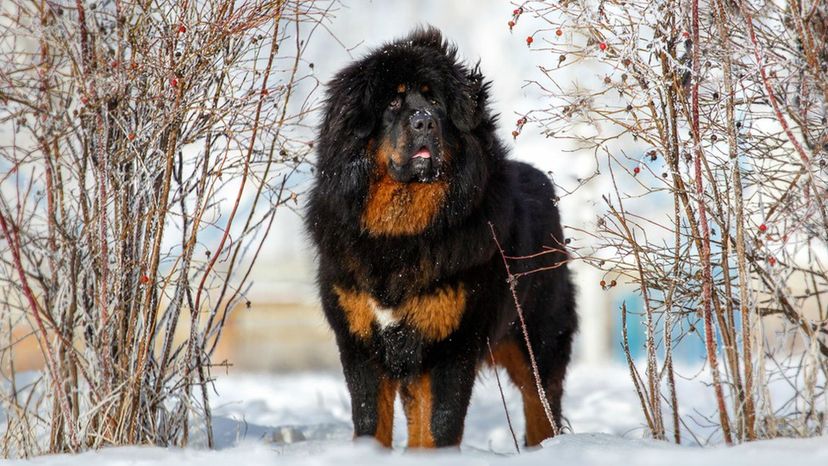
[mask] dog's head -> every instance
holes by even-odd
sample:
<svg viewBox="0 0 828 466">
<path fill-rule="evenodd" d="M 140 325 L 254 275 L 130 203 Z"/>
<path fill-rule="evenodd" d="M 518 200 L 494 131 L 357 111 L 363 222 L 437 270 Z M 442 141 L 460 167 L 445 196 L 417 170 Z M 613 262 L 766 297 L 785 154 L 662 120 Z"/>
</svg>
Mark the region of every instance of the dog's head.
<svg viewBox="0 0 828 466">
<path fill-rule="evenodd" d="M 444 104 L 445 96 L 438 96 L 433 90 L 433 84 L 412 79 L 407 82 L 398 83 L 394 92 L 387 96 L 390 100 L 384 109 L 379 127 L 379 146 L 376 152 L 378 163 L 384 164 L 393 179 L 400 182 L 418 181 L 427 182 L 438 178 L 440 169 L 448 154 L 443 148 L 446 144 L 444 132 L 448 123 Z"/>
<path fill-rule="evenodd" d="M 384 45 L 338 73 L 329 86 L 327 105 L 320 136 L 321 143 L 350 152 L 347 156 L 370 156 L 374 166 L 399 183 L 432 182 L 444 176 L 452 157 L 462 146 L 464 138 L 470 137 L 481 123 L 490 119 L 486 108 L 487 86 L 477 68 L 470 69 L 459 62 L 455 47 L 444 40 L 437 28 L 417 29 L 407 37 Z M 343 135 L 354 139 L 350 141 L 332 140 Z"/>
</svg>

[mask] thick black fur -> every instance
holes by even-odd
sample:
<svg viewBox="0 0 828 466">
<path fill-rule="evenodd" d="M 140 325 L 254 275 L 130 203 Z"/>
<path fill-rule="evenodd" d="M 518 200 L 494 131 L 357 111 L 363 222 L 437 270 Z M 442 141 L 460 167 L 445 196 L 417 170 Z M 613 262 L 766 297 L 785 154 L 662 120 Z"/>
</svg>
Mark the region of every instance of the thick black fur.
<svg viewBox="0 0 828 466">
<path fill-rule="evenodd" d="M 507 256 L 530 256 L 550 248 L 558 250 L 528 259 L 509 261 L 513 273 L 550 268 L 521 277 L 516 288 L 543 383 L 562 385 L 577 321 L 573 292 L 554 191 L 546 175 L 527 164 L 508 160 L 503 144 L 496 136 L 496 120 L 487 107 L 489 87 L 477 67 L 468 68 L 458 60 L 456 50 L 435 28 L 417 30 L 407 37 L 380 47 L 339 72 L 328 86 L 324 117 L 319 133 L 316 178 L 311 193 L 305 222 L 319 253 L 318 285 L 326 317 L 334 331 L 351 397 L 356 435 L 374 435 L 377 428 L 376 398 L 379 378 L 387 377 L 402 383 L 424 373 L 430 374 L 433 399 L 431 428 L 436 446 L 456 445 L 462 437 L 463 424 L 477 369 L 488 357 L 487 340 L 493 346 L 511 339 L 526 351 L 504 265 L 492 233 L 491 225 Z M 429 83 L 432 109 L 442 132 L 439 141 L 452 154 L 434 176 L 448 182 L 447 198 L 428 226 L 418 234 L 398 236 L 371 235 L 360 222 L 377 162 L 370 152 L 372 144 L 398 124 L 388 119 L 387 110 L 398 83 Z M 408 298 L 430 292 L 437 287 L 462 283 L 468 292 L 467 305 L 459 328 L 442 341 L 429 342 L 406 324 L 381 330 L 377 325 L 368 341 L 352 334 L 333 287 L 338 286 L 367 291 L 384 307 L 393 308 Z M 549 395 L 554 414 L 560 424 L 560 390 Z M 359 273 L 345 262 L 359 261 Z M 417 264 L 431 264 L 426 272 Z"/>
</svg>

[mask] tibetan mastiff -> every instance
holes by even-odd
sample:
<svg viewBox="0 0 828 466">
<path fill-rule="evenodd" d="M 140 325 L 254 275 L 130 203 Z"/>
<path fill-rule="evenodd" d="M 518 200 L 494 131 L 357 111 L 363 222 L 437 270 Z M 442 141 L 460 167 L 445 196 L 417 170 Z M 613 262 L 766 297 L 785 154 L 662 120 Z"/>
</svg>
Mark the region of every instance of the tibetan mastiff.
<svg viewBox="0 0 828 466">
<path fill-rule="evenodd" d="M 506 148 L 496 135 L 496 118 L 487 107 L 489 85 L 476 67 L 468 67 L 458 59 L 456 47 L 444 40 L 439 31 L 429 27 L 378 48 L 340 71 L 329 84 L 317 146 L 317 164 L 306 216 L 307 227 L 318 251 L 318 285 L 325 314 L 335 334 L 350 395 L 355 436 L 373 436 L 384 445 L 391 446 L 394 402 L 399 392 L 408 422 L 408 447 L 438 447 L 459 445 L 476 373 L 485 362 L 503 366 L 523 395 L 527 445 L 536 445 L 555 432 L 549 419 L 560 426 L 563 384 L 577 322 L 571 280 L 552 183 L 542 172 L 524 163 L 508 160 Z M 541 387 L 537 387 L 529 353 L 535 358 Z M 526 336 L 515 304 L 523 309 Z"/>
</svg>

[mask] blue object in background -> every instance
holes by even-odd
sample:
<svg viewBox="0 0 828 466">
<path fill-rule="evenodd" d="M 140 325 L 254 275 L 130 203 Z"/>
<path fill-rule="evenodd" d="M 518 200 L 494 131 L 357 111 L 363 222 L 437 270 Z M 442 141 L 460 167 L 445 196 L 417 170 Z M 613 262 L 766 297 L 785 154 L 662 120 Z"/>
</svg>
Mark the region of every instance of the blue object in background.
<svg viewBox="0 0 828 466">
<path fill-rule="evenodd" d="M 621 310 L 622 304 L 626 302 L 627 312 L 627 331 L 631 355 L 635 359 L 646 357 L 645 344 L 646 340 L 645 315 L 643 299 L 640 295 L 633 293 L 625 293 L 615 298 L 612 304 L 612 319 L 613 323 L 611 352 L 613 360 L 622 362 L 626 361 L 623 348 L 622 314 Z M 695 314 L 690 313 L 673 322 L 673 360 L 677 362 L 697 362 L 705 357 L 703 321 Z M 665 316 L 658 316 L 656 340 L 657 352 L 660 359 L 664 359 L 664 349 L 663 332 Z"/>
</svg>

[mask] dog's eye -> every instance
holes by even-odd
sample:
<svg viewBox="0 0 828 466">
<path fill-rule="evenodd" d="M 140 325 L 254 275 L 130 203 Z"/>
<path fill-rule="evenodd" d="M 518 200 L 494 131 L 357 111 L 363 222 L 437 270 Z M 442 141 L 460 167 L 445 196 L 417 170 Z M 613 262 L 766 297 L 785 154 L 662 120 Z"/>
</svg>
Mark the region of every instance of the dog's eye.
<svg viewBox="0 0 828 466">
<path fill-rule="evenodd" d="M 402 99 L 400 96 L 396 96 L 389 104 L 389 108 L 396 110 L 400 108 L 402 103 Z"/>
</svg>

